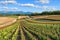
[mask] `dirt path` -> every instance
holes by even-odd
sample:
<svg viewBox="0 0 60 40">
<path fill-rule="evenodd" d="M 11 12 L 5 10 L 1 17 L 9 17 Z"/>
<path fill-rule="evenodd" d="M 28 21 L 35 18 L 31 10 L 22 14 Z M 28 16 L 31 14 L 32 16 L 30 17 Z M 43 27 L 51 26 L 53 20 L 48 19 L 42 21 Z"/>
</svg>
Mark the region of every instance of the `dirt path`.
<svg viewBox="0 0 60 40">
<path fill-rule="evenodd" d="M 21 34 L 20 25 L 19 27 L 17 36 L 17 40 L 21 40 Z"/>
</svg>

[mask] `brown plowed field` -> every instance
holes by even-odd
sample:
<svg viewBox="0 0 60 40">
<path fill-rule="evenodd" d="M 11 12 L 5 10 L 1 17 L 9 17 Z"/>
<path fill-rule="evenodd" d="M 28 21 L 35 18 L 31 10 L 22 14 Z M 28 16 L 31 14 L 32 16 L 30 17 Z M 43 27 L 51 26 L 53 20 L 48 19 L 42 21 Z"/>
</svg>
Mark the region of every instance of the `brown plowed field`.
<svg viewBox="0 0 60 40">
<path fill-rule="evenodd" d="M 16 18 L 4 17 L 0 17 L 0 25 L 11 21 L 15 19 Z"/>
<path fill-rule="evenodd" d="M 38 18 L 49 19 L 60 20 L 60 15 L 47 15 L 45 16 L 32 16 L 32 18 Z"/>
</svg>

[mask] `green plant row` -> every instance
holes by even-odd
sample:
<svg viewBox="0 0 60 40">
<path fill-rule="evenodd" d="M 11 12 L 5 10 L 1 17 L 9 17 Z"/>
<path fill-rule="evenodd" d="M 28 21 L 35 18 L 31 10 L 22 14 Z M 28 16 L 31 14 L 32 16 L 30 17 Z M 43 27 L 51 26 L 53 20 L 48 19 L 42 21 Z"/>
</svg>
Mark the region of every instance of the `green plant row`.
<svg viewBox="0 0 60 40">
<path fill-rule="evenodd" d="M 60 35 L 59 37 L 60 33 L 59 35 L 60 31 L 59 32 L 60 28 L 60 24 L 39 24 L 31 23 L 26 21 L 22 21 L 21 24 L 22 25 L 24 26 L 22 27 L 26 27 L 30 30 L 35 31 L 33 32 L 38 33 L 39 36 L 40 34 L 41 40 L 45 40 L 49 39 L 54 40 L 60 40 Z"/>
<path fill-rule="evenodd" d="M 11 37 L 14 31 L 15 32 L 16 31 L 18 24 L 18 22 L 15 23 L 7 27 L 0 30 L 0 40 L 6 40 L 13 39 Z"/>
<path fill-rule="evenodd" d="M 25 33 L 25 38 L 27 35 L 27 38 L 25 39 L 32 40 L 36 40 L 36 38 L 32 36 L 32 34 L 28 32 L 24 27 L 23 29 Z"/>
</svg>

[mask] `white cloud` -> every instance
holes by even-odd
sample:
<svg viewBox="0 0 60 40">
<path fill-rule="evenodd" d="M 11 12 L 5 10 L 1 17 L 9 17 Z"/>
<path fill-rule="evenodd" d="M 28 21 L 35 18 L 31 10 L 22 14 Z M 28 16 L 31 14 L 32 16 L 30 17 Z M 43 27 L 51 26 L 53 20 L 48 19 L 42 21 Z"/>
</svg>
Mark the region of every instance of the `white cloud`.
<svg viewBox="0 0 60 40">
<path fill-rule="evenodd" d="M 51 6 L 42 6 L 42 9 L 46 11 L 52 11 L 56 10 L 56 8 Z"/>
<path fill-rule="evenodd" d="M 26 3 L 28 4 L 19 4 L 19 6 L 28 7 L 38 8 L 42 8 L 41 7 L 34 4 Z"/>
<path fill-rule="evenodd" d="M 11 8 L 7 7 L 0 7 L 1 8 L 4 10 L 0 10 L 5 12 L 10 11 L 15 11 L 19 9 L 16 7 Z"/>
<path fill-rule="evenodd" d="M 56 8 L 55 7 L 45 6 L 40 6 L 33 4 L 28 3 L 24 4 L 20 4 L 16 2 L 18 1 L 12 0 L 8 0 L 6 1 L 1 1 L 0 4 L 16 4 L 18 6 L 28 7 L 39 8 L 37 9 L 49 10 L 56 10 Z M 10 8 L 3 6 L 4 7 L 0 7 L 0 8 L 4 8 L 2 9 L 9 11 L 14 11 L 19 9 L 15 7 L 14 8 Z M 49 3 L 51 1 L 47 0 L 39 0 L 40 3 Z"/>
<path fill-rule="evenodd" d="M 0 7 L 2 9 L 7 9 L 9 8 L 5 6 L 1 6 L 3 7 Z"/>
<path fill-rule="evenodd" d="M 46 9 L 50 7 L 48 6 L 35 6 L 35 8 L 42 9 Z"/>
<path fill-rule="evenodd" d="M 14 0 L 6 0 L 9 1 L 16 1 Z"/>
<path fill-rule="evenodd" d="M 31 7 L 41 9 L 43 9 L 45 10 L 52 7 L 46 6 L 40 6 L 33 4 L 20 4 L 19 6 L 27 7 Z"/>
<path fill-rule="evenodd" d="M 51 7 L 48 6 L 42 6 L 43 11 L 44 10 L 46 10 Z"/>
<path fill-rule="evenodd" d="M 48 10 L 52 11 L 57 10 L 55 7 L 52 7 L 48 8 Z"/>
<path fill-rule="evenodd" d="M 14 0 L 9 0 L 5 1 L 0 1 L 0 4 L 16 4 L 18 3 Z"/>
<path fill-rule="evenodd" d="M 51 1 L 49 0 L 37 0 L 39 1 L 35 1 L 43 4 L 47 4 Z"/>
<path fill-rule="evenodd" d="M 34 4 L 30 4 L 28 3 L 26 4 L 20 4 L 20 6 L 32 7 L 36 6 Z"/>
<path fill-rule="evenodd" d="M 18 10 L 18 8 L 16 7 L 15 8 L 11 8 L 8 10 Z"/>
<path fill-rule="evenodd" d="M 51 6 L 40 6 L 32 4 L 20 4 L 20 6 L 27 7 L 31 7 L 44 10 L 48 11 L 52 11 L 57 9 L 56 8 Z"/>
</svg>

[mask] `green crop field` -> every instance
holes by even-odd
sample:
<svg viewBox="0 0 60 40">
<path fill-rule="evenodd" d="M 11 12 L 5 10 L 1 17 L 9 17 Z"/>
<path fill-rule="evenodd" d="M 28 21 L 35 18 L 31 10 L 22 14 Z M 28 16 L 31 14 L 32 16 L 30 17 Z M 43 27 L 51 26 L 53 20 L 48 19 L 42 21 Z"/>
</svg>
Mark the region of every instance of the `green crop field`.
<svg viewBox="0 0 60 40">
<path fill-rule="evenodd" d="M 0 40 L 60 40 L 60 5 L 59 7 L 60 3 L 60 0 L 0 0 Z"/>
<path fill-rule="evenodd" d="M 19 22 L 17 22 L 13 24 L 4 28 L 0 28 L 0 40 L 10 40 L 14 38 L 12 37 L 16 38 L 17 37 L 13 35 L 16 35 L 17 29 L 19 27 L 17 27 L 19 24 Z"/>
<path fill-rule="evenodd" d="M 59 37 L 60 33 L 60 30 L 59 32 L 60 28 L 60 24 L 40 24 L 32 23 L 25 21 L 24 20 L 21 24 L 23 28 L 24 29 L 30 33 L 33 37 L 32 36 L 31 40 L 34 38 L 37 40 L 60 40 L 60 35 Z M 29 38 L 31 37 L 30 35 Z M 26 32 L 26 34 L 27 34 L 27 33 Z"/>
<path fill-rule="evenodd" d="M 1 28 L 0 29 L 0 40 L 60 40 L 60 22 L 41 22 L 33 20 L 32 20 L 28 18 L 28 21 L 26 17 L 25 20 L 22 16 L 23 19 L 15 19 L 18 20 L 14 23 L 5 27 Z M 13 17 L 16 18 L 18 17 Z"/>
</svg>

